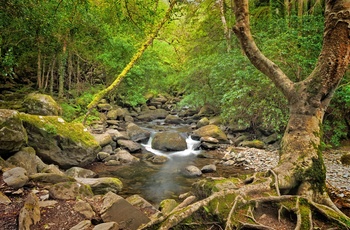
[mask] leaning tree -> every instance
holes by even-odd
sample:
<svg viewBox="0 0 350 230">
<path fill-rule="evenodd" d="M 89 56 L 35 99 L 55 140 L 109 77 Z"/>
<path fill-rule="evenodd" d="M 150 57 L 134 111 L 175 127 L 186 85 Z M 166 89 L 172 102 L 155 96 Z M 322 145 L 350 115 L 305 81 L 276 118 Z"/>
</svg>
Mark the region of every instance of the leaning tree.
<svg viewBox="0 0 350 230">
<path fill-rule="evenodd" d="M 331 99 L 349 64 L 350 56 L 350 0 L 325 0 L 325 23 L 323 39 L 323 46 L 316 65 L 311 74 L 305 80 L 294 82 L 273 62 L 266 57 L 258 48 L 250 31 L 249 18 L 248 0 L 234 0 L 236 23 L 233 30 L 241 44 L 242 48 L 252 64 L 269 78 L 288 100 L 290 112 L 290 118 L 281 143 L 280 158 L 278 166 L 267 173 L 256 175 L 242 181 L 230 179 L 224 180 L 208 180 L 197 183 L 197 197 L 202 199 L 192 204 L 192 198 L 188 198 L 172 212 L 165 216 L 159 217 L 142 228 L 153 227 L 157 224 L 160 229 L 166 229 L 179 224 L 189 224 L 188 221 L 194 221 L 194 215 L 204 209 L 203 213 L 209 213 L 225 223 L 225 229 L 239 228 L 254 229 L 272 229 L 279 228 L 282 224 L 291 225 L 296 229 L 312 229 L 319 226 L 319 222 L 328 227 L 336 225 L 341 229 L 350 229 L 350 219 L 335 206 L 329 197 L 326 190 L 326 172 L 320 147 L 322 132 L 321 126 L 324 114 Z M 273 218 L 262 218 L 264 212 L 268 213 L 275 212 L 277 222 L 272 221 Z M 287 222 L 282 216 L 287 216 L 293 221 Z"/>
</svg>

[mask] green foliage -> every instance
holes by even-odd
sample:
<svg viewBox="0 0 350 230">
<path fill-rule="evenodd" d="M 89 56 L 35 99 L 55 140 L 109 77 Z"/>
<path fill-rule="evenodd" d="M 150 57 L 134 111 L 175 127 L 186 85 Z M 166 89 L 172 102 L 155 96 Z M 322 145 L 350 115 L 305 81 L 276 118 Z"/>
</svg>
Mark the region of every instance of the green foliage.
<svg viewBox="0 0 350 230">
<path fill-rule="evenodd" d="M 347 139 L 349 136 L 350 131 L 349 127 L 350 121 L 349 117 L 350 115 L 350 86 L 349 82 L 350 80 L 350 76 L 348 72 L 343 80 L 342 84 L 336 91 L 331 102 L 329 107 L 326 112 L 324 120 L 323 128 L 324 132 L 323 141 L 328 144 L 335 146 L 339 146 L 342 140 Z"/>
</svg>

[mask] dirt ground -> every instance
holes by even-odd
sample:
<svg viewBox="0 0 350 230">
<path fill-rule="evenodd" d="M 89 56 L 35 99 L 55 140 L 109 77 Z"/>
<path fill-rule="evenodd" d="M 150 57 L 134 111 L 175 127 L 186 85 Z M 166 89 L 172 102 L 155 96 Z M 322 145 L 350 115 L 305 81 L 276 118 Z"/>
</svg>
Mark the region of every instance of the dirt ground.
<svg viewBox="0 0 350 230">
<path fill-rule="evenodd" d="M 57 202 L 54 206 L 43 207 L 40 209 L 41 215 L 41 220 L 30 228 L 34 230 L 44 230 L 48 229 L 53 230 L 67 230 L 79 223 L 81 221 L 85 219 L 82 215 L 74 211 L 73 207 L 76 202 L 75 200 L 56 200 Z M 33 184 L 24 187 L 23 189 L 17 190 L 12 189 L 7 186 L 2 179 L 2 173 L 0 173 L 0 191 L 9 197 L 12 203 L 8 205 L 0 204 L 0 230 L 18 230 L 18 218 L 20 210 L 23 206 L 25 199 L 29 193 L 33 190 L 37 191 L 36 196 L 41 197 L 47 190 L 40 188 Z M 342 209 L 344 213 L 350 217 L 350 192 L 340 199 L 337 195 L 337 191 L 335 188 L 329 187 L 329 194 L 337 206 Z M 266 207 L 257 214 L 259 221 L 268 223 L 277 218 L 272 207 Z M 293 229 L 294 223 L 290 222 L 290 228 L 285 227 L 287 223 L 281 223 L 281 225 L 276 225 L 273 229 Z M 92 222 L 95 224 L 101 223 L 97 216 Z M 314 226 L 318 229 L 328 229 L 322 227 L 320 223 L 320 226 Z M 274 222 L 278 224 L 278 221 Z"/>
</svg>

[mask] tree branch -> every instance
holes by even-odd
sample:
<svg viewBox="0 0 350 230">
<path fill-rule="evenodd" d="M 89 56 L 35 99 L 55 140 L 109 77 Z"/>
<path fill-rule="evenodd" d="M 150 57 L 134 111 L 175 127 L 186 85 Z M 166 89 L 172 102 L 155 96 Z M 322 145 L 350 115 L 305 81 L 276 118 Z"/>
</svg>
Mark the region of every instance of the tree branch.
<svg viewBox="0 0 350 230">
<path fill-rule="evenodd" d="M 264 74 L 271 79 L 278 89 L 280 89 L 287 99 L 289 99 L 294 91 L 294 84 L 283 72 L 275 63 L 270 60 L 260 51 L 255 42 L 251 34 L 249 22 L 249 17 L 248 0 L 234 0 L 235 6 L 236 25 L 234 26 L 233 30 L 240 42 L 242 48 L 249 59 L 254 66 Z"/>
</svg>

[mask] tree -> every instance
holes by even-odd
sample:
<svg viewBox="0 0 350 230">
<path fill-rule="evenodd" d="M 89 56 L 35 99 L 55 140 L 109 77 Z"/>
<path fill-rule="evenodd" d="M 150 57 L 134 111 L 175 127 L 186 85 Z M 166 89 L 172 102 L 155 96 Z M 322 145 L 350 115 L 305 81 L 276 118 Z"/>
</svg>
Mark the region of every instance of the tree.
<svg viewBox="0 0 350 230">
<path fill-rule="evenodd" d="M 266 221 L 264 225 L 257 217 L 259 212 L 266 212 L 268 206 L 278 217 L 278 223 L 282 219 L 283 213 L 295 217 L 295 229 L 313 229 L 318 215 L 325 217 L 322 221 L 330 227 L 336 224 L 341 229 L 350 229 L 350 219 L 335 206 L 327 194 L 325 180 L 325 168 L 322 158 L 322 151 L 320 147 L 322 132 L 321 127 L 325 111 L 329 104 L 331 99 L 349 64 L 350 58 L 350 42 L 349 35 L 350 13 L 350 0 L 326 0 L 325 25 L 323 39 L 323 46 L 316 65 L 311 74 L 303 80 L 294 82 L 273 62 L 263 55 L 255 43 L 250 30 L 248 0 L 234 0 L 235 8 L 236 24 L 233 29 L 241 44 L 243 50 L 253 65 L 272 80 L 275 85 L 289 102 L 290 118 L 281 143 L 280 160 L 278 166 L 265 175 L 255 175 L 242 182 L 236 180 L 236 186 L 227 186 L 230 180 L 226 180 L 226 187 L 218 191 L 215 185 L 223 182 L 211 181 L 200 182 L 197 187 L 201 189 L 202 195 L 205 191 L 204 198 L 181 209 L 177 209 L 167 216 L 160 218 L 144 227 L 146 228 L 160 222 L 160 229 L 167 229 L 176 225 L 202 208 L 216 217 L 216 219 L 226 220 L 225 229 L 276 229 L 270 227 Z"/>
<path fill-rule="evenodd" d="M 349 63 L 350 41 L 348 36 L 349 32 L 348 26 L 350 22 L 350 18 L 347 14 L 350 9 L 350 1 L 327 1 L 325 17 L 326 18 L 324 34 L 323 47 L 315 68 L 311 74 L 305 79 L 299 82 L 292 82 L 283 72 L 278 66 L 264 56 L 257 47 L 250 32 L 249 24 L 248 9 L 248 0 L 241 1 L 235 0 L 236 9 L 235 13 L 237 22 L 234 31 L 241 43 L 242 48 L 254 66 L 270 78 L 281 91 L 288 100 L 290 111 L 290 118 L 282 141 L 279 167 L 274 169 L 278 177 L 279 188 L 283 193 L 290 194 L 293 190 L 295 194 L 307 196 L 324 204 L 328 203 L 329 200 L 325 190 L 325 171 L 320 150 L 321 127 L 325 111 L 328 106 L 334 92 L 339 83 L 344 75 Z"/>
</svg>

